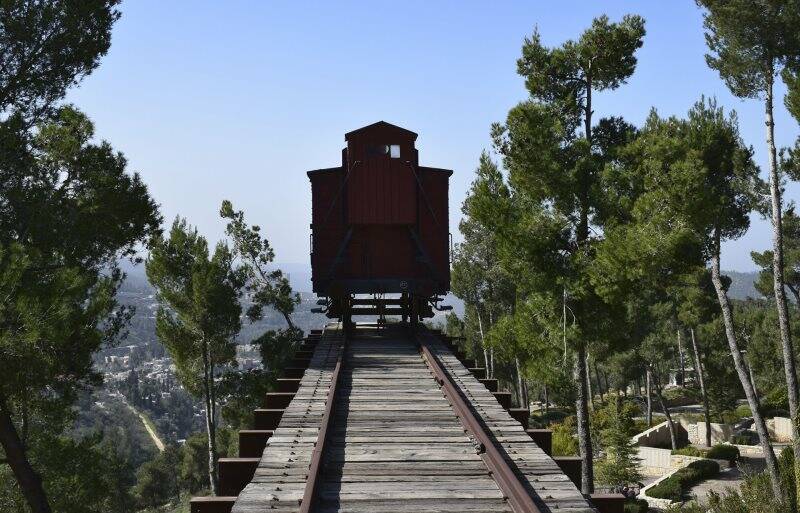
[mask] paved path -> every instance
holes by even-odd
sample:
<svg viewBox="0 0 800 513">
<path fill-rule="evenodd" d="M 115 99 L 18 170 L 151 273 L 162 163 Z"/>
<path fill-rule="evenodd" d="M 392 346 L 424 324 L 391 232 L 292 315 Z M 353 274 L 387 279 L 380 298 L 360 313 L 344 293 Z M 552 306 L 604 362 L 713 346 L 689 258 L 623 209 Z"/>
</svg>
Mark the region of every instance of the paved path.
<svg viewBox="0 0 800 513">
<path fill-rule="evenodd" d="M 706 504 L 708 500 L 708 492 L 713 491 L 721 494 L 727 489 L 739 490 L 740 486 L 744 481 L 745 476 L 739 468 L 734 467 L 732 468 L 723 470 L 717 478 L 704 481 L 690 489 L 689 495 L 696 497 L 699 504 Z"/>
<path fill-rule="evenodd" d="M 161 453 L 165 450 L 165 445 L 159 437 L 157 433 L 151 428 L 150 424 L 147 420 L 142 413 L 141 413 L 126 400 L 123 395 L 122 400 L 131 411 L 138 416 L 149 435 L 156 446 Z"/>
</svg>

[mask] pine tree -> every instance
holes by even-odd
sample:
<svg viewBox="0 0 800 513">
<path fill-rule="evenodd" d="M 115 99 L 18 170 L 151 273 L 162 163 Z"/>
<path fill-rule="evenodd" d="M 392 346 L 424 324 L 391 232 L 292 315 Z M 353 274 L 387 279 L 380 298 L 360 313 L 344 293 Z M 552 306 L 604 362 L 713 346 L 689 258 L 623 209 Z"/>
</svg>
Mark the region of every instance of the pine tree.
<svg viewBox="0 0 800 513">
<path fill-rule="evenodd" d="M 156 333 L 175 363 L 179 380 L 189 392 L 204 399 L 210 488 L 216 496 L 218 489 L 218 478 L 216 470 L 217 450 L 217 409 L 219 394 L 217 377 L 223 367 L 235 363 L 235 338 L 241 328 L 241 307 L 239 301 L 246 283 L 246 274 L 233 265 L 233 255 L 226 245 L 219 243 L 211 254 L 206 240 L 182 218 L 176 218 L 167 239 L 159 235 L 151 243 L 151 252 L 146 263 L 147 277 L 156 290 L 159 303 L 156 321 Z"/>
<path fill-rule="evenodd" d="M 800 396 L 785 288 L 785 271 L 782 219 L 783 213 L 781 179 L 774 137 L 774 86 L 776 77 L 783 72 L 792 92 L 794 75 L 792 66 L 800 57 L 800 3 L 796 0 L 697 0 L 705 9 L 704 22 L 706 30 L 706 39 L 710 52 L 707 56 L 708 65 L 717 71 L 733 94 L 739 97 L 763 99 L 765 112 L 766 140 L 769 165 L 770 211 L 773 229 L 773 248 L 772 261 L 773 287 L 778 315 L 790 412 L 792 417 L 795 460 L 800 466 Z M 771 463 L 772 482 L 777 494 L 779 486 Z M 791 113 L 795 96 L 791 96 L 786 100 Z"/>
<path fill-rule="evenodd" d="M 577 390 L 576 408 L 579 444 L 582 461 L 582 491 L 589 494 L 593 489 L 593 452 L 590 432 L 587 362 L 588 347 L 603 339 L 614 317 L 589 283 L 587 270 L 592 262 L 596 237 L 592 236 L 604 223 L 611 198 L 604 196 L 599 185 L 600 169 L 614 154 L 614 149 L 634 131 L 626 123 L 614 118 L 593 123 L 593 94 L 598 91 L 613 90 L 625 83 L 635 70 L 637 49 L 641 47 L 645 31 L 643 18 L 627 15 L 618 23 L 612 23 L 605 15 L 596 19 L 577 41 L 571 40 L 556 48 L 545 48 L 538 31 L 525 40 L 517 70 L 525 79 L 531 98 L 510 110 L 505 123 L 492 128 L 495 144 L 509 173 L 507 197 L 513 199 L 507 213 L 499 212 L 505 205 L 492 205 L 497 196 L 484 201 L 484 222 L 506 239 L 505 243 L 517 265 L 513 272 L 524 287 L 524 296 L 546 310 L 544 317 L 553 334 L 560 329 L 574 354 L 571 359 Z M 567 331 L 563 318 L 575 319 Z"/>
<path fill-rule="evenodd" d="M 642 479 L 638 465 L 637 449 L 630 434 L 634 429 L 634 410 L 629 403 L 622 404 L 621 399 L 617 398 L 609 404 L 610 415 L 610 424 L 600 433 L 606 457 L 598 464 L 597 479 L 599 483 L 610 486 L 613 493 L 620 493 L 627 486 L 638 483 Z"/>
</svg>

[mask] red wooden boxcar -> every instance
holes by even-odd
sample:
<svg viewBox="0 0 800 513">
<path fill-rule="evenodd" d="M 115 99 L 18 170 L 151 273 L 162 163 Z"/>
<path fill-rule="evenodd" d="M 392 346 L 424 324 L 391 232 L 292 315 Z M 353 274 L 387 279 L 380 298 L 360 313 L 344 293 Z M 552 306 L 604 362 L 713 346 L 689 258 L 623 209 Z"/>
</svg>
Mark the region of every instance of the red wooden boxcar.
<svg viewBox="0 0 800 513">
<path fill-rule="evenodd" d="M 329 317 L 342 318 L 349 322 L 351 314 L 399 314 L 412 319 L 431 316 L 433 308 L 450 286 L 450 240 L 448 226 L 448 185 L 452 170 L 418 166 L 418 152 L 415 148 L 416 133 L 383 121 L 346 133 L 341 166 L 308 171 L 312 189 L 312 241 L 311 256 L 313 291 L 319 296 Z M 355 295 L 373 295 L 367 299 Z M 387 300 L 386 293 L 396 296 Z"/>
</svg>

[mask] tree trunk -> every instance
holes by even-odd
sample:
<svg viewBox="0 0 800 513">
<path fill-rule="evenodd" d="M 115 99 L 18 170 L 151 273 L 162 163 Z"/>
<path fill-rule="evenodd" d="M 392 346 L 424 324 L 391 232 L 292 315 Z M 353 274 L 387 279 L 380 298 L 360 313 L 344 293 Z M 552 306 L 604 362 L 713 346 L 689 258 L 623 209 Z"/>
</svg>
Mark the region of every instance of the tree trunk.
<svg viewBox="0 0 800 513">
<path fill-rule="evenodd" d="M 515 356 L 514 360 L 515 362 L 515 368 L 517 376 L 518 402 L 519 407 L 525 408 L 529 406 L 525 404 L 524 391 L 524 387 L 519 360 L 519 358 Z"/>
<path fill-rule="evenodd" d="M 698 345 L 696 340 L 694 328 L 690 328 L 691 341 L 694 358 L 695 373 L 697 377 L 700 386 L 702 401 L 703 399 L 704 416 L 706 425 L 705 428 L 706 446 L 711 447 L 711 429 L 709 401 L 705 384 L 704 373 L 700 356 Z"/>
<path fill-rule="evenodd" d="M 494 354 L 494 352 L 493 348 L 489 348 L 489 356 L 490 370 L 491 378 L 494 378 L 495 376 Z"/>
<path fill-rule="evenodd" d="M 525 407 L 526 409 L 530 409 L 529 391 L 528 383 L 527 381 L 523 379 L 523 398 L 525 403 Z"/>
<path fill-rule="evenodd" d="M 579 345 L 574 364 L 574 378 L 577 385 L 576 411 L 579 451 L 582 459 L 581 480 L 581 491 L 585 494 L 593 493 L 594 489 L 593 482 L 593 452 L 589 421 L 588 396 L 585 361 L 586 357 L 586 350 L 583 345 Z"/>
<path fill-rule="evenodd" d="M 216 428 L 212 389 L 213 385 L 213 369 L 210 359 L 210 354 L 207 341 L 204 338 L 203 343 L 204 396 L 206 407 L 206 422 L 208 449 L 208 461 L 210 488 L 213 496 L 218 495 L 218 479 L 216 465 L 217 460 L 216 443 Z"/>
<path fill-rule="evenodd" d="M 601 374 L 599 369 L 596 360 L 593 362 L 594 372 L 599 392 L 601 405 L 605 406 L 605 393 L 608 390 L 604 390 L 603 384 L 601 380 Z"/>
<path fill-rule="evenodd" d="M 682 333 L 679 327 L 677 333 L 677 339 L 679 359 L 679 365 L 681 380 L 681 386 L 685 388 L 686 387 L 685 364 L 683 349 L 682 338 Z"/>
<path fill-rule="evenodd" d="M 285 320 L 290 330 L 295 331 L 296 327 L 293 322 L 290 315 L 286 312 L 281 312 L 281 313 Z"/>
<path fill-rule="evenodd" d="M 51 513 L 51 509 L 40 477 L 29 462 L 22 441 L 3 402 L 0 406 L 0 444 L 4 451 L 6 458 L 27 503 L 33 513 Z"/>
<path fill-rule="evenodd" d="M 670 436 L 672 450 L 678 449 L 678 444 L 677 435 L 670 411 L 663 398 L 662 390 L 659 377 L 657 372 L 651 372 L 655 388 L 656 395 L 660 405 L 666 417 Z"/>
<path fill-rule="evenodd" d="M 791 332 L 785 288 L 783 244 L 782 233 L 782 205 L 780 179 L 777 167 L 776 151 L 774 139 L 773 98 L 773 74 L 770 73 L 767 82 L 765 104 L 766 128 L 769 164 L 769 177 L 771 200 L 773 239 L 773 283 L 778 316 L 788 400 L 792 427 L 793 447 L 796 474 L 800 477 L 800 390 L 796 370 L 796 365 Z M 800 500 L 800 486 L 797 491 L 797 496 Z"/>
<path fill-rule="evenodd" d="M 491 378 L 493 377 L 490 369 L 488 353 L 487 347 L 485 342 L 485 338 L 480 310 L 476 305 L 475 309 L 477 316 L 478 320 L 479 334 L 481 338 L 481 344 L 483 349 L 487 378 Z"/>
<path fill-rule="evenodd" d="M 747 398 L 754 420 L 754 426 L 759 436 L 765 459 L 766 468 L 769 474 L 772 488 L 776 497 L 783 497 L 776 458 L 769 440 L 769 436 L 764 419 L 759 410 L 760 404 L 740 351 L 734 325 L 731 306 L 721 280 L 720 263 L 720 238 L 719 229 L 715 229 L 711 262 L 712 281 L 715 288 L 720 306 L 727 339 L 737 373 Z"/>
<path fill-rule="evenodd" d="M 546 415 L 549 411 L 549 400 L 547 387 L 546 383 L 543 387 L 544 403 L 544 412 Z"/>
<path fill-rule="evenodd" d="M 594 403 L 593 405 L 594 397 L 590 371 L 588 354 L 588 352 L 584 361 L 585 365 L 586 382 L 588 397 L 588 408 L 590 413 L 594 413 Z"/>
<path fill-rule="evenodd" d="M 651 380 L 651 373 L 649 367 L 646 371 L 646 409 L 646 417 L 648 428 L 652 426 L 652 403 Z"/>
</svg>

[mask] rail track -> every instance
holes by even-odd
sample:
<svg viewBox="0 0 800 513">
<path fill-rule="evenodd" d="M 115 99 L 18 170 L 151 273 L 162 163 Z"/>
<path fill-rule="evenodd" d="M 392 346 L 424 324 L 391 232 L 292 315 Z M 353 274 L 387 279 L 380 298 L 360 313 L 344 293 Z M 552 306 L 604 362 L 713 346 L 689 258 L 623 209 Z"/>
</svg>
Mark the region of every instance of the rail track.
<svg viewBox="0 0 800 513">
<path fill-rule="evenodd" d="M 301 378 L 282 380 L 287 391 L 294 382 L 297 391 L 269 394 L 267 408 L 256 410 L 256 429 L 240 433 L 240 448 L 249 458 L 220 460 L 220 485 L 225 497 L 193 499 L 193 513 L 316 512 L 387 513 L 391 512 L 492 513 L 578 513 L 623 511 L 619 496 L 595 496 L 591 502 L 575 488 L 575 459 L 560 464 L 553 460 L 518 420 L 499 401 L 491 380 L 482 380 L 459 360 L 443 338 L 423 329 L 413 334 L 401 327 L 382 328 L 362 324 L 347 338 L 335 323 L 310 341 L 305 349 L 313 348 Z"/>
</svg>

